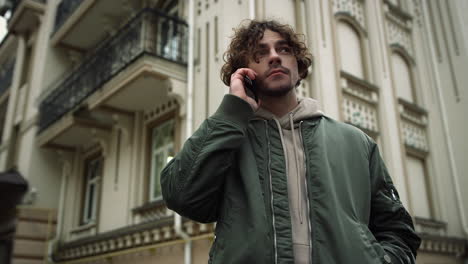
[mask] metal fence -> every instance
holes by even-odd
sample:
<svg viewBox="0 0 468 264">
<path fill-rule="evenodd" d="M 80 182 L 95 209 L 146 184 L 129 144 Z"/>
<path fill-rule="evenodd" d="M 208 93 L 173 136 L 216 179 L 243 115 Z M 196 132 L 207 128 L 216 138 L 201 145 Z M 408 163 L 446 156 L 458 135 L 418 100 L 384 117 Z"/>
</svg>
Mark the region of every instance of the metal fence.
<svg viewBox="0 0 468 264">
<path fill-rule="evenodd" d="M 61 82 L 40 104 L 40 109 L 39 131 L 42 131 L 79 104 L 134 61 L 144 55 L 159 57 L 177 63 L 185 65 L 187 61 L 187 46 L 188 28 L 186 23 L 178 18 L 169 16 L 158 10 L 152 9 L 143 9 L 112 37 L 103 43 L 93 52 L 84 58 L 82 63 Z"/>
</svg>

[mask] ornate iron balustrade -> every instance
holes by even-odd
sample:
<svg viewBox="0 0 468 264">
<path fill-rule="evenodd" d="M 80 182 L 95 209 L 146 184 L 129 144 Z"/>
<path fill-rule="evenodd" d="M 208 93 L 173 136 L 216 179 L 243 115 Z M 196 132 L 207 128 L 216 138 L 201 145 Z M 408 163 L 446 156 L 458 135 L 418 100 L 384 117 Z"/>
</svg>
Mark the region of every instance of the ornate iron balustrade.
<svg viewBox="0 0 468 264">
<path fill-rule="evenodd" d="M 13 74 L 15 63 L 15 59 L 11 59 L 11 60 L 5 63 L 0 69 L 0 96 L 11 86 Z"/>
<path fill-rule="evenodd" d="M 144 9 L 134 17 L 112 37 L 106 41 L 94 52 L 86 57 L 81 64 L 54 89 L 40 104 L 40 110 L 39 131 L 42 131 L 79 104 L 134 61 L 144 55 L 149 55 L 169 60 L 173 62 L 185 65 L 187 61 L 187 46 L 188 28 L 185 22 L 177 18 L 168 16 L 158 10 L 150 9 Z"/>
<path fill-rule="evenodd" d="M 54 33 L 59 29 L 70 16 L 84 0 L 62 0 L 58 6 L 57 9 L 54 27 L 53 32 Z"/>
</svg>

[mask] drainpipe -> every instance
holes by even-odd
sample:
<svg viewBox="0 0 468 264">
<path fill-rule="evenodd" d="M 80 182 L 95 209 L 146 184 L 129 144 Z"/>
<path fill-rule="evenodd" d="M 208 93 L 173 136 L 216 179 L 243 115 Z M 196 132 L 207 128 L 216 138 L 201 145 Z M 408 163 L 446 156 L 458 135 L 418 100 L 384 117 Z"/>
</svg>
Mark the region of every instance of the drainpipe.
<svg viewBox="0 0 468 264">
<path fill-rule="evenodd" d="M 194 7 L 194 0 L 189 0 L 189 4 L 188 25 L 189 29 L 188 50 L 188 64 L 187 89 L 186 126 L 186 133 L 185 137 L 188 138 L 192 135 L 193 111 L 193 92 L 194 78 L 193 74 L 194 70 Z M 191 264 L 191 260 L 192 242 L 190 237 L 182 228 L 182 217 L 178 214 L 174 212 L 174 227 L 175 233 L 179 236 L 185 241 L 184 252 L 184 264 Z"/>
<path fill-rule="evenodd" d="M 53 251 L 57 244 L 62 233 L 63 229 L 63 218 L 66 190 L 67 185 L 70 172 L 71 172 L 71 164 L 66 161 L 65 162 L 64 166 L 63 164 L 62 173 L 62 179 L 61 181 L 59 205 L 57 215 L 57 224 L 56 231 L 55 235 L 53 239 L 48 245 L 48 257 L 49 263 L 55 263 L 52 257 Z"/>
</svg>

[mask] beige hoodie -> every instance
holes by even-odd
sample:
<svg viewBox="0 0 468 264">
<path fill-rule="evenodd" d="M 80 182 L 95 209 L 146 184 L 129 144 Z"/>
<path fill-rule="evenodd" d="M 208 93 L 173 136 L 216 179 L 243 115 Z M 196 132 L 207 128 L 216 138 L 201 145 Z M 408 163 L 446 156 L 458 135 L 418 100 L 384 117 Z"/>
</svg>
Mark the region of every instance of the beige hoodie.
<svg viewBox="0 0 468 264">
<path fill-rule="evenodd" d="M 306 176 L 305 156 L 299 124 L 302 120 L 324 115 L 318 108 L 318 102 L 310 98 L 298 98 L 299 105 L 287 114 L 280 118 L 275 117 L 272 113 L 262 108 L 258 109 L 255 114 L 258 117 L 269 120 L 273 119 L 281 129 L 280 134 L 282 141 L 285 157 L 287 170 L 288 188 L 288 196 L 292 227 L 293 250 L 296 264 L 310 264 L 310 245 L 311 237 L 309 215 L 309 202 L 307 197 Z"/>
</svg>

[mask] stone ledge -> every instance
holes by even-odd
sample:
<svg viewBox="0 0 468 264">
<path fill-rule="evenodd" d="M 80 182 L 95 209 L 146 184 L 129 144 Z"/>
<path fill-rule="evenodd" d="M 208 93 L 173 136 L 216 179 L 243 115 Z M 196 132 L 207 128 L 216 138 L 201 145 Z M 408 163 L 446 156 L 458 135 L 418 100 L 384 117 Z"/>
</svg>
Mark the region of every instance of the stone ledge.
<svg viewBox="0 0 468 264">
<path fill-rule="evenodd" d="M 422 241 L 419 251 L 432 253 L 449 255 L 454 256 L 458 258 L 465 257 L 467 256 L 468 240 L 460 238 L 432 235 L 424 233 L 417 234 L 421 237 Z"/>
<path fill-rule="evenodd" d="M 180 239 L 173 229 L 173 216 L 163 218 L 158 221 L 154 221 L 125 227 L 89 237 L 65 243 L 61 243 L 54 251 L 53 257 L 54 261 L 60 262 L 93 257 L 115 252 L 173 241 Z M 202 224 L 187 220 L 184 220 L 184 229 L 192 237 L 203 234 L 208 234 L 214 231 L 214 224 Z"/>
</svg>

